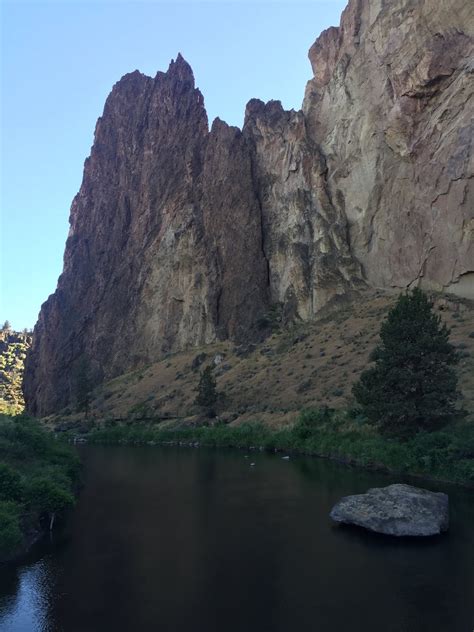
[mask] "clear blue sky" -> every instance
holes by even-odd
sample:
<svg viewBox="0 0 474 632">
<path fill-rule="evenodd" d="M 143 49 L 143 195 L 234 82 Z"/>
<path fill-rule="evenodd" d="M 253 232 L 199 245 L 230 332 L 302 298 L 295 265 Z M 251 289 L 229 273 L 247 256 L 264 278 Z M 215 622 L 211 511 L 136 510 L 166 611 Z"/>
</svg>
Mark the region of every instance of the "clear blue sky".
<svg viewBox="0 0 474 632">
<path fill-rule="evenodd" d="M 159 70 L 166 70 L 171 59 L 180 51 L 193 68 L 197 85 L 203 93 L 210 121 L 216 116 L 241 127 L 246 102 L 251 98 L 280 99 L 285 107 L 298 109 L 301 105 L 306 81 L 312 76 L 306 51 L 321 31 L 331 25 L 337 25 L 346 0 L 310 0 L 303 2 L 257 0 L 234 2 L 219 0 L 212 2 L 187 1 L 168 3 L 158 1 L 128 2 L 102 0 L 31 2 L 0 0 L 2 14 L 1 65 L 1 250 L 0 321 L 9 320 L 16 329 L 33 326 L 42 303 L 55 288 L 61 269 L 70 205 L 80 185 L 84 159 L 89 155 L 94 127 L 111 87 L 123 74 L 136 69 L 153 76 Z"/>
</svg>

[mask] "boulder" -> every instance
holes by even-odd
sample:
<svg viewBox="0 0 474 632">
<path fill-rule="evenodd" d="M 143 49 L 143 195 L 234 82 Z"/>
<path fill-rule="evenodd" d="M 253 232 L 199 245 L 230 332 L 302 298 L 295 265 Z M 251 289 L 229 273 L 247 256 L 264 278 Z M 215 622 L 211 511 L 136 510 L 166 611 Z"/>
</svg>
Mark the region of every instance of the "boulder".
<svg viewBox="0 0 474 632">
<path fill-rule="evenodd" d="M 448 529 L 449 523 L 449 511 L 448 496 L 443 493 L 434 492 L 404 484 L 395 484 L 382 488 L 370 488 L 367 493 L 344 497 L 334 506 L 330 514 L 331 519 L 338 523 L 353 524 L 378 533 L 396 536 L 427 536 L 436 535 Z"/>
</svg>

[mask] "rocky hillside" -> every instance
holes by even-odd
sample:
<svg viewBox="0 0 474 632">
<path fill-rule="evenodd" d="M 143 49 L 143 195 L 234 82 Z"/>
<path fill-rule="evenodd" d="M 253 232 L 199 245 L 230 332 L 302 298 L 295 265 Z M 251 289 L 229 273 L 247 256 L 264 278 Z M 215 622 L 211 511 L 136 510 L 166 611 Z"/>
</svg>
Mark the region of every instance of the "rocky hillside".
<svg viewBox="0 0 474 632">
<path fill-rule="evenodd" d="M 86 160 L 81 188 L 73 203 L 63 271 L 57 290 L 42 307 L 26 372 L 25 391 L 29 412 L 44 416 L 75 401 L 77 368 L 86 364 L 95 384 L 147 366 L 171 353 L 220 341 L 259 341 L 268 336 L 276 313 L 282 324 L 312 321 L 325 306 L 348 298 L 365 287 L 404 288 L 416 284 L 466 297 L 474 296 L 472 120 L 474 11 L 466 0 L 392 0 L 350 0 L 338 27 L 325 31 L 309 51 L 313 72 L 301 111 L 285 111 L 279 102 L 249 101 L 242 131 L 216 119 L 209 130 L 202 94 L 196 89 L 191 68 L 180 56 L 153 79 L 136 71 L 123 77 L 112 90 L 96 128 L 91 156 Z"/>
<path fill-rule="evenodd" d="M 24 369 L 24 364 L 28 349 L 31 347 L 32 337 L 30 334 L 16 332 L 9 330 L 2 330 L 0 333 L 0 414 L 5 414 L 14 415 L 22 412 L 25 405 L 22 390 L 22 384 Z"/>
<path fill-rule="evenodd" d="M 295 324 L 288 328 L 273 322 L 273 331 L 262 343 L 237 343 L 222 341 L 172 354 L 160 360 L 106 382 L 96 388 L 91 395 L 89 416 L 84 420 L 84 413 L 77 413 L 73 403 L 48 420 L 52 428 L 85 430 L 96 424 L 125 421 L 157 423 L 160 427 L 201 424 L 204 412 L 194 402 L 201 373 L 206 366 L 213 365 L 219 396 L 216 411 L 220 420 L 232 424 L 259 421 L 274 429 L 295 422 L 302 409 L 328 406 L 338 409 L 350 409 L 355 403 L 350 389 L 369 362 L 369 355 L 379 340 L 378 335 L 381 322 L 397 297 L 382 291 L 368 291 L 352 304 L 324 308 L 312 322 Z M 463 408 L 474 414 L 474 302 L 465 300 L 437 297 L 434 307 L 451 329 L 451 339 L 460 354 L 460 362 L 457 368 Z"/>
</svg>

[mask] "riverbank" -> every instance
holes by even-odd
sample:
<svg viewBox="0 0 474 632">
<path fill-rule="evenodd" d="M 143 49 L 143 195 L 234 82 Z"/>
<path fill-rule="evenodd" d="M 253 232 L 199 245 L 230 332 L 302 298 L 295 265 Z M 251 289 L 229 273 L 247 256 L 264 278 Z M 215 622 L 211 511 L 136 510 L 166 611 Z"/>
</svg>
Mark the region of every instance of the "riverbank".
<svg viewBox="0 0 474 632">
<path fill-rule="evenodd" d="M 303 411 L 294 426 L 274 431 L 260 423 L 247 423 L 235 426 L 222 424 L 191 427 L 164 427 L 160 425 L 136 423 L 122 424 L 109 423 L 103 428 L 92 430 L 87 436 L 87 442 L 99 444 L 149 444 L 224 447 L 278 451 L 328 458 L 363 468 L 421 477 L 474 487 L 474 427 L 472 423 L 461 423 L 441 431 L 429 433 L 420 433 L 406 442 L 380 436 L 373 427 L 350 417 L 348 413 L 324 409 Z"/>
<path fill-rule="evenodd" d="M 0 561 L 7 561 L 21 556 L 48 530 L 53 528 L 56 521 L 66 509 L 74 504 L 74 495 L 79 481 L 80 461 L 72 448 L 41 427 L 39 423 L 24 417 L 10 417 L 1 415 L 0 420 Z"/>
</svg>

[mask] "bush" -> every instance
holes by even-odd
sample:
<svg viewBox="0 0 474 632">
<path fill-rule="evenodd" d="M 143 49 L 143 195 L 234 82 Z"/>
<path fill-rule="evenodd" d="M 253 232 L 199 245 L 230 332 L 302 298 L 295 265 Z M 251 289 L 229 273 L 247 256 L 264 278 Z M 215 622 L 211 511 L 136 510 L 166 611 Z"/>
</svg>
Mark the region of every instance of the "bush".
<svg viewBox="0 0 474 632">
<path fill-rule="evenodd" d="M 331 421 L 332 411 L 330 408 L 326 407 L 321 409 L 310 409 L 302 411 L 293 429 L 294 435 L 299 439 L 305 440 L 314 434 L 316 430 Z"/>
<path fill-rule="evenodd" d="M 30 506 L 36 509 L 41 513 L 53 514 L 62 511 L 74 503 L 74 499 L 72 495 L 57 483 L 48 478 L 36 478 L 27 483 L 25 493 L 25 497 Z"/>
<path fill-rule="evenodd" d="M 24 417 L 11 418 L 0 415 L 0 555 L 5 556 L 23 540 L 22 528 L 26 528 L 26 522 L 31 527 L 46 514 L 50 517 L 62 511 L 73 502 L 73 490 L 79 475 L 80 461 L 71 447 L 58 441 L 51 433 L 45 431 L 38 423 Z"/>
<path fill-rule="evenodd" d="M 0 502 L 0 555 L 5 556 L 14 551 L 20 544 L 22 540 L 22 535 L 20 527 L 19 514 L 17 504 L 10 502 Z"/>
<path fill-rule="evenodd" d="M 20 501 L 23 493 L 23 488 L 20 475 L 8 465 L 4 463 L 0 463 L 0 501 Z"/>
</svg>

